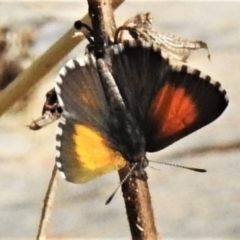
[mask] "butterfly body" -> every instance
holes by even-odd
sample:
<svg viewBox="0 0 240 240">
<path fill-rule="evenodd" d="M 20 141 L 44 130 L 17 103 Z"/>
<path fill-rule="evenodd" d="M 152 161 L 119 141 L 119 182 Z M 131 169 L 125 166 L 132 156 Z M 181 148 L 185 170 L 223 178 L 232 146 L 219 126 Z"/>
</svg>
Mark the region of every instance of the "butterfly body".
<svg viewBox="0 0 240 240">
<path fill-rule="evenodd" d="M 186 66 L 176 67 L 170 65 L 168 59 L 163 58 L 159 47 L 153 44 L 142 41 L 127 41 L 123 43 L 111 46 L 107 50 L 108 59 L 95 59 L 90 53 L 82 59 L 71 60 L 60 72 L 55 88 L 59 103 L 63 111 L 59 125 L 59 132 L 57 136 L 57 165 L 68 181 L 76 183 L 84 183 L 108 172 L 122 168 L 128 163 L 136 166 L 137 175 L 144 176 L 144 169 L 147 165 L 146 152 L 154 152 L 162 149 L 213 121 L 223 112 L 228 103 L 225 91 L 221 89 L 219 84 L 211 81 L 210 77 L 201 75 L 199 71 L 190 69 Z"/>
</svg>

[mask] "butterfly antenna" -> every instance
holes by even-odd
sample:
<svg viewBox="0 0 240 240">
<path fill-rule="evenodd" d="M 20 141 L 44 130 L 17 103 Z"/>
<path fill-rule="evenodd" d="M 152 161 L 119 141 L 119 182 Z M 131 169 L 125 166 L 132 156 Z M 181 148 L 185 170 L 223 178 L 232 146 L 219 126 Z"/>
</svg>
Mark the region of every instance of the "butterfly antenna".
<svg viewBox="0 0 240 240">
<path fill-rule="evenodd" d="M 199 172 L 206 172 L 206 169 L 202 169 L 198 168 L 188 167 L 180 165 L 170 163 L 162 162 L 155 161 L 151 160 L 148 161 L 151 162 L 161 164 L 170 166 L 177 167 L 185 169 L 194 171 Z"/>
<path fill-rule="evenodd" d="M 79 20 L 74 23 L 74 27 L 77 31 L 81 31 L 84 27 L 87 30 L 88 34 L 87 34 L 83 32 L 82 32 L 85 36 L 89 42 L 89 43 L 93 45 L 94 44 L 94 40 L 91 37 L 95 36 L 93 35 L 93 31 L 91 27 L 90 27 L 86 24 Z"/>
<path fill-rule="evenodd" d="M 161 171 L 161 169 L 156 168 L 152 166 L 147 166 L 150 168 L 157 171 Z"/>
<path fill-rule="evenodd" d="M 105 205 L 108 205 L 111 201 L 117 192 L 118 190 L 122 185 L 128 178 L 132 173 L 136 167 L 138 163 L 135 163 L 123 179 L 119 184 L 112 194 L 110 196 L 105 203 Z"/>
</svg>

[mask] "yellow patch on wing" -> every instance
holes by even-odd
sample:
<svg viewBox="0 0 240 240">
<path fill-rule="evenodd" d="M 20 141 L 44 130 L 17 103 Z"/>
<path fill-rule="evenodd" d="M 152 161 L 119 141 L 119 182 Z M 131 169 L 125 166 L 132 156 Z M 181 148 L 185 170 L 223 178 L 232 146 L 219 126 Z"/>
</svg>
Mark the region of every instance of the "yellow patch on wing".
<svg viewBox="0 0 240 240">
<path fill-rule="evenodd" d="M 98 132 L 93 129 L 83 125 L 74 125 L 75 132 L 73 136 L 73 139 L 75 151 L 75 158 L 72 158 L 72 163 L 66 163 L 69 172 L 65 172 L 67 180 L 78 183 L 83 183 L 114 170 L 117 170 L 125 166 L 126 161 L 119 152 L 112 149 L 110 147 L 108 144 L 107 139 L 104 139 Z"/>
</svg>

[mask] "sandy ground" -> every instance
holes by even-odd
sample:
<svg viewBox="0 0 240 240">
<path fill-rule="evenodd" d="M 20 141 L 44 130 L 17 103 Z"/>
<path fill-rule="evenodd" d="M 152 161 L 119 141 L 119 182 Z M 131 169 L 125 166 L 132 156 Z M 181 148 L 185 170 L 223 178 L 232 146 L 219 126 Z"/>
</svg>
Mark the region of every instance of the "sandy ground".
<svg viewBox="0 0 240 240">
<path fill-rule="evenodd" d="M 220 82 L 227 91 L 230 101 L 228 108 L 217 121 L 157 154 L 150 154 L 149 158 L 191 166 L 205 168 L 209 171 L 205 175 L 175 168 L 160 166 L 161 171 L 148 170 L 150 188 L 158 231 L 163 239 L 207 239 L 240 239 L 240 117 L 239 113 L 240 93 L 240 2 L 178 2 L 144 1 L 138 2 L 130 1 L 122 4 L 116 12 L 116 18 L 118 25 L 136 13 L 151 11 L 155 18 L 155 27 L 161 32 L 166 32 L 190 39 L 202 39 L 209 44 L 213 59 L 209 63 L 205 50 L 194 53 L 188 64 L 201 70 Z M 46 91 L 54 85 L 54 78 L 60 65 L 46 79 L 39 84 L 25 109 L 18 111 L 12 109 L 0 118 L 0 239 L 12 238 L 17 239 L 26 239 L 35 237 L 44 196 L 54 163 L 55 147 L 55 134 L 57 123 L 37 132 L 29 131 L 26 125 L 39 116 Z M 110 205 L 106 207 L 104 203 L 119 182 L 115 172 L 83 185 L 75 185 L 60 179 L 48 234 L 51 238 L 108 239 L 126 239 L 130 238 L 122 197 L 120 191 Z M 53 3 L 33 2 L 13 2 L 0 2 L 0 25 L 8 25 L 16 29 L 28 26 L 34 27 L 37 32 L 37 40 L 32 50 L 38 55 L 46 49 L 60 36 L 71 27 L 73 22 L 87 12 L 87 6 L 85 2 L 57 2 Z M 82 46 L 70 56 L 83 56 L 84 43 Z"/>
</svg>

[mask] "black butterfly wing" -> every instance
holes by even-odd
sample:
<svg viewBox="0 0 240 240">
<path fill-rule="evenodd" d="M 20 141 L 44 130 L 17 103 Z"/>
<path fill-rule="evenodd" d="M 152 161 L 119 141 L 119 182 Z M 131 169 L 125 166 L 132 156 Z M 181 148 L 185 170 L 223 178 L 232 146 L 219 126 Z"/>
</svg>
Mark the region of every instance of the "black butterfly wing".
<svg viewBox="0 0 240 240">
<path fill-rule="evenodd" d="M 62 68 L 57 79 L 55 88 L 59 103 L 63 110 L 62 115 L 60 119 L 59 128 L 57 136 L 57 165 L 60 170 L 68 181 L 76 183 L 83 183 L 108 172 L 123 167 L 125 163 L 125 161 L 120 153 L 116 151 L 111 147 L 111 143 L 109 139 L 109 110 L 98 74 L 94 58 L 89 55 L 82 59 L 74 60 L 69 61 L 66 66 Z"/>
<path fill-rule="evenodd" d="M 156 90 L 165 83 L 161 79 L 165 74 L 171 71 L 171 67 L 168 60 L 163 58 L 159 52 L 159 49 L 154 49 L 150 43 L 139 41 L 125 41 L 124 44 L 115 45 L 110 49 L 109 54 L 111 56 L 112 72 L 114 78 L 118 86 L 127 108 L 138 120 L 141 125 L 145 126 L 146 118 L 149 107 Z"/>
<path fill-rule="evenodd" d="M 168 146 L 176 141 L 201 128 L 213 121 L 224 111 L 228 104 L 228 100 L 226 96 L 226 92 L 222 90 L 219 83 L 211 81 L 210 76 L 204 76 L 197 70 L 192 70 L 185 66 L 180 68 L 171 66 L 168 60 L 162 57 L 160 49 L 153 45 L 142 41 L 138 42 L 133 41 L 118 45 L 113 46 L 110 51 L 112 67 L 112 73 L 128 109 L 137 120 L 140 126 L 144 129 L 146 141 L 146 151 L 157 151 Z"/>
<path fill-rule="evenodd" d="M 198 70 L 191 69 L 186 66 L 183 66 L 179 68 L 173 68 L 173 70 L 165 76 L 166 83 L 163 87 L 159 89 L 152 102 L 148 112 L 147 129 L 147 151 L 157 151 L 166 147 L 176 141 L 205 126 L 219 117 L 228 105 L 228 100 L 226 96 L 226 91 L 221 89 L 220 84 L 217 82 L 212 81 L 210 77 L 202 75 Z"/>
</svg>

